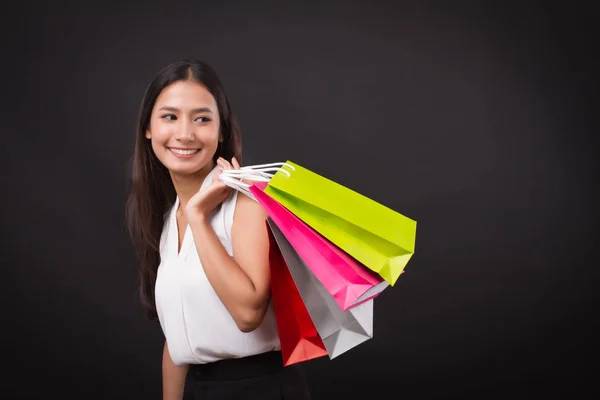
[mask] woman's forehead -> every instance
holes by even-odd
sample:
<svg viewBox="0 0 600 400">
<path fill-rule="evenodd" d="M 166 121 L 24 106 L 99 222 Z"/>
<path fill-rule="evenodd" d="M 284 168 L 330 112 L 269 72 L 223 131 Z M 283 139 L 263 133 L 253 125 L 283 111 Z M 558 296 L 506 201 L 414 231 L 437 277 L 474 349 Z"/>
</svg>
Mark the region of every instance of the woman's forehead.
<svg viewBox="0 0 600 400">
<path fill-rule="evenodd" d="M 190 81 L 179 81 L 170 85 L 164 89 L 157 99 L 155 104 L 155 108 L 160 108 L 165 107 L 179 110 L 183 112 L 201 109 L 208 109 L 214 112 L 217 108 L 216 100 L 212 94 L 202 85 L 196 82 Z"/>
</svg>

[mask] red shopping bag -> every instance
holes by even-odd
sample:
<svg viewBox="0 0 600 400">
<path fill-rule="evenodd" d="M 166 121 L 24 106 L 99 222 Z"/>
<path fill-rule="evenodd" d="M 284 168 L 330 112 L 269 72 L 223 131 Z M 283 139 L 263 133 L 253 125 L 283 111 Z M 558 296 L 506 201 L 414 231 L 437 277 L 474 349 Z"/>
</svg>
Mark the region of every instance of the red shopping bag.
<svg viewBox="0 0 600 400">
<path fill-rule="evenodd" d="M 273 305 L 280 341 L 283 360 L 285 366 L 329 355 L 305 306 L 278 246 L 268 225 L 267 226 L 270 244 L 269 255 L 271 278 L 271 288 Z"/>
</svg>

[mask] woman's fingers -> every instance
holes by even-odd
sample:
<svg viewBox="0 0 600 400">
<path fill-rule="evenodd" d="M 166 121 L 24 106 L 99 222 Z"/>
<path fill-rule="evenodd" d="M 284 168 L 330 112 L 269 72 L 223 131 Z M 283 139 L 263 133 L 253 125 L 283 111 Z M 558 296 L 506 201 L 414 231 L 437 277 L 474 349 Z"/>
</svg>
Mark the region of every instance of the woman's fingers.
<svg viewBox="0 0 600 400">
<path fill-rule="evenodd" d="M 217 158 L 217 163 L 224 169 L 233 169 L 233 166 L 228 161 L 221 157 L 220 156 L 218 160 Z"/>
<path fill-rule="evenodd" d="M 218 165 L 219 165 L 224 169 L 240 169 L 241 167 L 239 163 L 235 157 L 232 157 L 231 163 L 225 159 L 221 157 L 220 156 L 217 160 Z"/>
</svg>

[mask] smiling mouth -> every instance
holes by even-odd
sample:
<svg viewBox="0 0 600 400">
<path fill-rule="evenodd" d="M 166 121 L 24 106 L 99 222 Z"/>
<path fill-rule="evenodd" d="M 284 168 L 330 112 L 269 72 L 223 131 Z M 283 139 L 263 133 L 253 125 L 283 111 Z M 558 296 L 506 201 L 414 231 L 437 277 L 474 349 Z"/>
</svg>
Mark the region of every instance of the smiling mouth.
<svg viewBox="0 0 600 400">
<path fill-rule="evenodd" d="M 200 151 L 200 149 L 185 149 L 169 148 L 170 151 L 177 155 L 181 155 L 186 156 L 192 155 Z"/>
</svg>

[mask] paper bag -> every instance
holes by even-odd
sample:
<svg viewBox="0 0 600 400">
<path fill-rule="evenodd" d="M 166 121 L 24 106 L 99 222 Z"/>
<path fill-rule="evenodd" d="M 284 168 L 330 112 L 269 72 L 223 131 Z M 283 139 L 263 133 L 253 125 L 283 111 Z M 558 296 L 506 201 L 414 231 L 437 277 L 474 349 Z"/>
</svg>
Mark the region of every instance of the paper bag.
<svg viewBox="0 0 600 400">
<path fill-rule="evenodd" d="M 270 243 L 269 255 L 271 279 L 271 289 L 273 305 L 281 347 L 283 361 L 286 366 L 316 358 L 326 356 L 327 352 L 323 342 L 305 306 L 278 246 L 269 228 L 268 227 Z"/>
<path fill-rule="evenodd" d="M 259 182 L 254 182 L 249 189 L 252 194 L 300 256 L 305 264 L 333 297 L 341 309 L 345 311 L 352 307 L 380 294 L 389 284 L 378 275 L 360 264 L 355 260 L 322 236 L 269 196 L 263 191 L 267 183 Z"/>
<path fill-rule="evenodd" d="M 415 251 L 416 221 L 409 218 L 369 198 L 290 161 L 285 162 L 294 168 L 282 167 L 287 173 L 279 171 L 274 174 L 265 189 L 266 193 L 326 238 L 364 265 L 378 274 L 393 286 Z"/>
<path fill-rule="evenodd" d="M 337 303 L 315 276 L 311 272 L 274 221 L 269 217 L 267 221 L 306 308 L 324 344 L 330 359 L 337 357 L 373 337 L 373 298 L 346 311 L 341 310 Z"/>
</svg>

